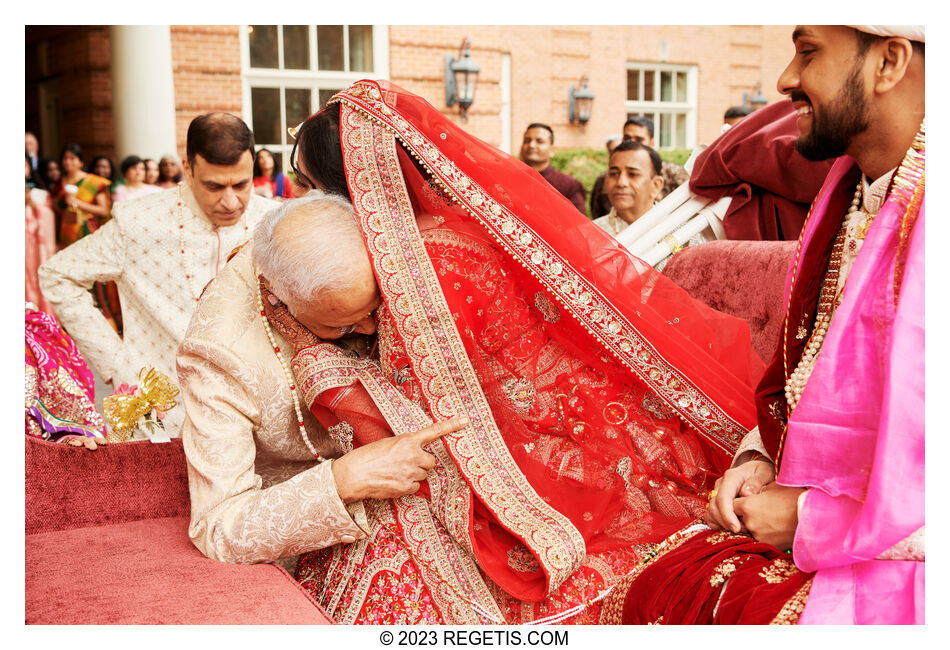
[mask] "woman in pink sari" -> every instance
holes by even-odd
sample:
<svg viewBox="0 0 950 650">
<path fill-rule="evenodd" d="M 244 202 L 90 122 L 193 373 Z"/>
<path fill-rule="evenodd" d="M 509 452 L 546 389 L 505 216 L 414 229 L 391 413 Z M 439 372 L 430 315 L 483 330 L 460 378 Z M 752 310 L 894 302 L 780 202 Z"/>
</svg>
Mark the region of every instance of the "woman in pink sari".
<svg viewBox="0 0 950 650">
<path fill-rule="evenodd" d="M 379 623 L 596 622 L 602 597 L 664 538 L 703 513 L 707 491 L 754 420 L 751 393 L 762 367 L 751 348 L 747 326 L 691 300 L 682 290 L 625 251 L 526 166 L 469 135 L 421 99 L 386 82 L 362 81 L 336 95 L 327 108 L 308 119 L 296 134 L 301 158 L 293 165 L 299 184 L 349 197 L 356 211 L 383 300 L 373 316 L 378 336 L 370 354 L 359 356 L 326 342 L 298 347 L 293 366 L 310 408 L 345 451 L 382 437 L 415 431 L 434 421 L 465 415 L 472 424 L 429 445 L 437 463 L 416 495 L 365 503 L 370 522 L 367 539 L 306 554 L 298 562 L 298 580 L 341 622 Z"/>
</svg>

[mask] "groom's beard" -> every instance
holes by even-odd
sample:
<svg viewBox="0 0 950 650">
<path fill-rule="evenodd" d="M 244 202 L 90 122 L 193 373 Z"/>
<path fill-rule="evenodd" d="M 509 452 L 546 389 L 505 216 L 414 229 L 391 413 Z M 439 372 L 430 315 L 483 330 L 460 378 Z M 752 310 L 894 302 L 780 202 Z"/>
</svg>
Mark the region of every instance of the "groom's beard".
<svg viewBox="0 0 950 650">
<path fill-rule="evenodd" d="M 847 80 L 835 98 L 819 110 L 811 103 L 806 94 L 800 91 L 793 92 L 790 96 L 793 101 L 807 101 L 812 107 L 812 123 L 809 132 L 801 135 L 795 143 L 796 148 L 807 160 L 818 161 L 838 157 L 844 154 L 855 136 L 865 131 L 869 126 L 869 109 L 861 72 L 862 61 L 858 61 L 855 65 Z"/>
</svg>

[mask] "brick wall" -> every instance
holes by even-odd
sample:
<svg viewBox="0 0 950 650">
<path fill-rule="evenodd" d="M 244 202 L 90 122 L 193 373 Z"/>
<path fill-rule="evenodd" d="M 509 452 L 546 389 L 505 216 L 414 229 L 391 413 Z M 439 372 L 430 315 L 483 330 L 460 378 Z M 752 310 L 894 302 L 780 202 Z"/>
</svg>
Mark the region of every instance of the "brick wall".
<svg viewBox="0 0 950 650">
<path fill-rule="evenodd" d="M 609 134 L 619 132 L 625 119 L 626 67 L 628 61 L 664 62 L 699 66 L 697 139 L 706 144 L 718 135 L 726 108 L 741 103 L 742 90 L 752 95 L 758 81 L 770 102 L 780 99 L 774 84 L 792 54 L 789 26 L 394 26 L 390 28 L 391 78 L 397 84 L 418 93 L 446 114 L 458 114 L 444 105 L 444 54 L 457 52 L 461 40 L 468 35 L 472 42 L 471 56 L 481 67 L 476 98 L 466 130 L 495 145 L 501 144 L 501 55 L 510 53 L 512 94 L 512 144 L 516 154 L 525 125 L 537 121 L 549 123 L 556 132 L 556 148 L 601 147 Z M 567 122 L 568 88 L 586 74 L 595 97 L 591 122 L 583 126 Z"/>
<path fill-rule="evenodd" d="M 179 156 L 184 159 L 185 153 L 187 128 L 195 116 L 212 111 L 225 111 L 242 117 L 241 57 L 239 35 L 239 28 L 235 26 L 170 26 L 173 65 L 176 124 L 176 136 Z"/>
</svg>

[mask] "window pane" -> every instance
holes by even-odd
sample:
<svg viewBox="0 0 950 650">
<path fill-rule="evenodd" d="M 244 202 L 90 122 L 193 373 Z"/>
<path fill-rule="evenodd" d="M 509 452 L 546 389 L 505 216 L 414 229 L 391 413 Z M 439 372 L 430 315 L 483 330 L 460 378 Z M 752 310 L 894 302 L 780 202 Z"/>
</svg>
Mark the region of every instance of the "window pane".
<svg viewBox="0 0 950 650">
<path fill-rule="evenodd" d="M 372 26 L 351 25 L 349 28 L 349 55 L 350 71 L 359 72 L 373 72 L 373 39 Z"/>
<path fill-rule="evenodd" d="M 278 68 L 277 27 L 273 25 L 249 25 L 248 30 L 248 37 L 250 53 L 250 67 L 255 68 Z"/>
<path fill-rule="evenodd" d="M 287 88 L 285 91 L 285 105 L 286 117 L 285 124 L 289 127 L 295 127 L 312 114 L 311 105 L 311 91 L 307 88 Z M 286 131 L 280 135 L 285 135 Z"/>
<path fill-rule="evenodd" d="M 277 144 L 282 142 L 280 134 L 280 90 L 276 88 L 251 88 L 252 116 L 252 127 L 255 141 L 258 145 Z"/>
<path fill-rule="evenodd" d="M 640 99 L 639 85 L 640 71 L 639 69 L 627 69 L 627 101 L 639 101 Z"/>
<path fill-rule="evenodd" d="M 333 95 L 343 89 L 341 88 L 337 88 L 333 89 L 319 89 L 319 100 L 320 108 L 324 107 L 328 101 L 332 98 Z"/>
<path fill-rule="evenodd" d="M 687 102 L 687 72 L 676 72 L 676 102 Z"/>
<path fill-rule="evenodd" d="M 284 69 L 306 70 L 310 68 L 309 37 L 309 30 L 308 26 L 302 25 L 296 25 L 292 26 L 283 26 Z"/>
<path fill-rule="evenodd" d="M 319 70 L 335 70 L 344 71 L 343 25 L 319 25 L 317 29 L 318 64 Z"/>
<path fill-rule="evenodd" d="M 651 70 L 644 70 L 643 96 L 639 99 L 643 101 L 653 101 L 656 99 L 655 94 L 655 71 Z"/>
<path fill-rule="evenodd" d="M 686 147 L 686 115 L 683 113 L 677 113 L 675 116 L 676 125 L 675 130 L 675 141 L 673 146 L 680 148 Z"/>
<path fill-rule="evenodd" d="M 660 82 L 661 92 L 660 101 L 667 102 L 672 102 L 672 72 L 666 71 L 661 71 L 660 76 Z"/>
<path fill-rule="evenodd" d="M 658 147 L 668 147 L 672 146 L 671 141 L 671 114 L 665 113 L 658 114 L 659 120 L 659 130 Z"/>
</svg>

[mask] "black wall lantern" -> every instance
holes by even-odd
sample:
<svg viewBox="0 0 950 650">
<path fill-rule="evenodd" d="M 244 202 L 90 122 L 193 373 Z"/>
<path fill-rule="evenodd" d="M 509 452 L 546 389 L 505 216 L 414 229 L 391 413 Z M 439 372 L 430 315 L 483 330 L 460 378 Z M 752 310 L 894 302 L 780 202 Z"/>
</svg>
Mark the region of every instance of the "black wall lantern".
<svg viewBox="0 0 950 650">
<path fill-rule="evenodd" d="M 480 68 L 474 60 L 470 58 L 471 43 L 467 36 L 461 44 L 458 59 L 449 54 L 445 55 L 445 80 L 446 104 L 450 107 L 458 103 L 461 118 L 463 122 L 467 121 L 467 111 L 473 103 Z"/>
<path fill-rule="evenodd" d="M 569 89 L 568 118 L 571 123 L 576 121 L 582 124 L 586 124 L 589 120 L 591 115 L 592 103 L 595 96 L 592 91 L 588 88 L 588 79 L 586 75 L 580 79 L 580 89 L 571 84 Z"/>
</svg>

